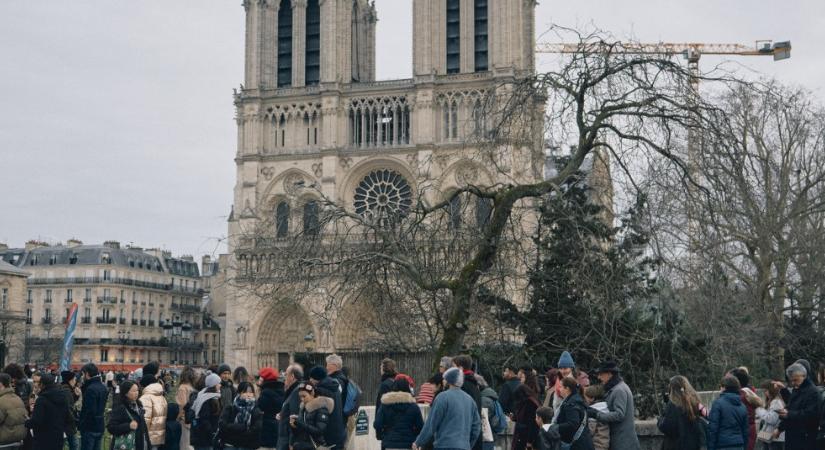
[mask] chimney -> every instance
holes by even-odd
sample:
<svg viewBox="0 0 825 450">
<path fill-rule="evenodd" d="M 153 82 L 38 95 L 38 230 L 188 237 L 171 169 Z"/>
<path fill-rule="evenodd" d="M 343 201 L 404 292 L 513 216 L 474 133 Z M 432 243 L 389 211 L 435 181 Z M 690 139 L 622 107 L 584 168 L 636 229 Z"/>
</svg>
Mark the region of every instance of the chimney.
<svg viewBox="0 0 825 450">
<path fill-rule="evenodd" d="M 29 240 L 25 245 L 25 249 L 28 251 L 40 248 L 44 248 L 49 246 L 46 242 L 34 240 Z"/>
<path fill-rule="evenodd" d="M 84 243 L 80 240 L 75 238 L 70 238 L 72 239 L 67 240 L 66 245 L 67 247 L 72 248 L 82 245 Z"/>
<path fill-rule="evenodd" d="M 193 256 L 189 255 L 182 255 L 180 258 L 181 260 L 190 262 L 194 262 L 194 260 Z"/>
<path fill-rule="evenodd" d="M 0 243 L 0 251 L 3 251 L 8 250 L 8 245 L 4 243 Z"/>
<path fill-rule="evenodd" d="M 203 255 L 202 258 L 202 267 L 204 268 L 208 266 L 211 262 L 211 258 L 210 255 Z"/>
<path fill-rule="evenodd" d="M 112 240 L 108 240 L 103 243 L 103 246 L 108 247 L 112 249 L 120 249 L 120 243 L 117 241 Z"/>
</svg>

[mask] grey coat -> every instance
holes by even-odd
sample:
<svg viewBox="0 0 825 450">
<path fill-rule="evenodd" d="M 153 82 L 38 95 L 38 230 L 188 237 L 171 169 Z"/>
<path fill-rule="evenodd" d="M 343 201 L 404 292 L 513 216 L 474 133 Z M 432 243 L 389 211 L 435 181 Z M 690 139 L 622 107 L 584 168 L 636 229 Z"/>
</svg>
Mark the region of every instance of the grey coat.
<svg viewBox="0 0 825 450">
<path fill-rule="evenodd" d="M 625 382 L 621 381 L 607 393 L 605 400 L 608 408 L 608 412 L 599 412 L 596 418 L 599 422 L 608 424 L 610 428 L 610 450 L 639 450 L 640 446 L 635 428 L 635 410 L 632 392 Z"/>
</svg>

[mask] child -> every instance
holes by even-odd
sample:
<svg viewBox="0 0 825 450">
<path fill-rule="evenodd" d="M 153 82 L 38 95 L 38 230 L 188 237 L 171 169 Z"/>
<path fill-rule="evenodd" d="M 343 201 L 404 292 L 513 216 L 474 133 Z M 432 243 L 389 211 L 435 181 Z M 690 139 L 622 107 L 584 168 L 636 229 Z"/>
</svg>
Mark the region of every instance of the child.
<svg viewBox="0 0 825 450">
<path fill-rule="evenodd" d="M 178 420 L 179 412 L 179 405 L 176 403 L 168 403 L 167 408 L 167 413 L 165 425 L 165 444 L 159 448 L 163 450 L 180 450 L 182 428 L 181 424 Z"/>
<path fill-rule="evenodd" d="M 593 441 L 594 450 L 608 450 L 610 446 L 610 432 L 609 425 L 598 422 L 595 418 L 589 418 L 588 424 Z M 606 402 L 604 401 L 605 393 L 603 384 L 587 386 L 584 391 L 584 396 L 586 403 L 594 409 L 605 412 L 608 411 Z"/>
<path fill-rule="evenodd" d="M 550 427 L 553 424 L 554 412 L 551 407 L 541 407 L 536 410 L 536 422 L 539 427 L 539 435 L 538 440 L 539 450 L 549 450 L 557 448 L 556 444 L 560 441 L 560 436 L 558 432 L 558 427 Z"/>
</svg>

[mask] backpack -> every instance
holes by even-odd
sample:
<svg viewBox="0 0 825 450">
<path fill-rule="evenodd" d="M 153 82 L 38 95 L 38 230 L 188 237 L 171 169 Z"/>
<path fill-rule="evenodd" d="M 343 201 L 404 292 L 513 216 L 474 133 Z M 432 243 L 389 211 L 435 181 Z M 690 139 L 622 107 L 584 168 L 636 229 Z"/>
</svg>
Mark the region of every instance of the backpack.
<svg viewBox="0 0 825 450">
<path fill-rule="evenodd" d="M 183 408 L 184 412 L 184 420 L 185 424 L 192 425 L 196 425 L 197 418 L 194 411 L 192 407 L 197 397 L 198 391 L 193 391 L 189 396 L 189 398 L 186 404 Z"/>
<path fill-rule="evenodd" d="M 347 389 L 346 397 L 346 401 L 343 406 L 343 415 L 347 417 L 353 414 L 359 410 L 362 392 L 358 386 L 353 380 L 349 380 L 347 384 L 346 391 Z"/>
<path fill-rule="evenodd" d="M 492 415 L 490 418 L 490 422 L 492 430 L 494 434 L 499 434 L 504 432 L 507 428 L 507 418 L 499 401 L 495 399 L 492 406 Z"/>
</svg>

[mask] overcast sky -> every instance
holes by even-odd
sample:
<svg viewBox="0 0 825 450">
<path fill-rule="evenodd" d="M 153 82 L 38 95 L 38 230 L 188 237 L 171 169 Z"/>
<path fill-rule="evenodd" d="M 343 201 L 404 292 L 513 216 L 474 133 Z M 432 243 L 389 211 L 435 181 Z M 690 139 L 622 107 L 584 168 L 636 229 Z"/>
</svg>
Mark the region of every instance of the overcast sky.
<svg viewBox="0 0 825 450">
<path fill-rule="evenodd" d="M 33 238 L 62 242 L 74 236 L 90 244 L 112 239 L 147 247 L 163 247 L 177 254 L 212 254 L 221 249 L 232 198 L 236 137 L 231 92 L 243 80 L 243 10 L 239 0 L 0 0 L 0 241 L 16 247 Z M 768 57 L 736 59 L 741 71 L 755 76 L 762 72 L 814 90 L 819 98 L 825 97 L 825 1 L 703 0 L 678 1 L 654 0 L 599 0 L 557 1 L 543 0 L 537 9 L 536 29 L 539 34 L 553 24 L 573 27 L 593 24 L 620 37 L 633 36 L 642 41 L 752 42 L 758 39 L 792 40 L 793 58 L 776 64 Z M 411 76 L 411 0 L 378 0 L 377 64 L 378 79 L 405 78 Z M 709 67 L 720 61 L 705 57 L 702 66 Z M 538 66 L 552 64 L 552 57 L 541 57 Z"/>
</svg>

